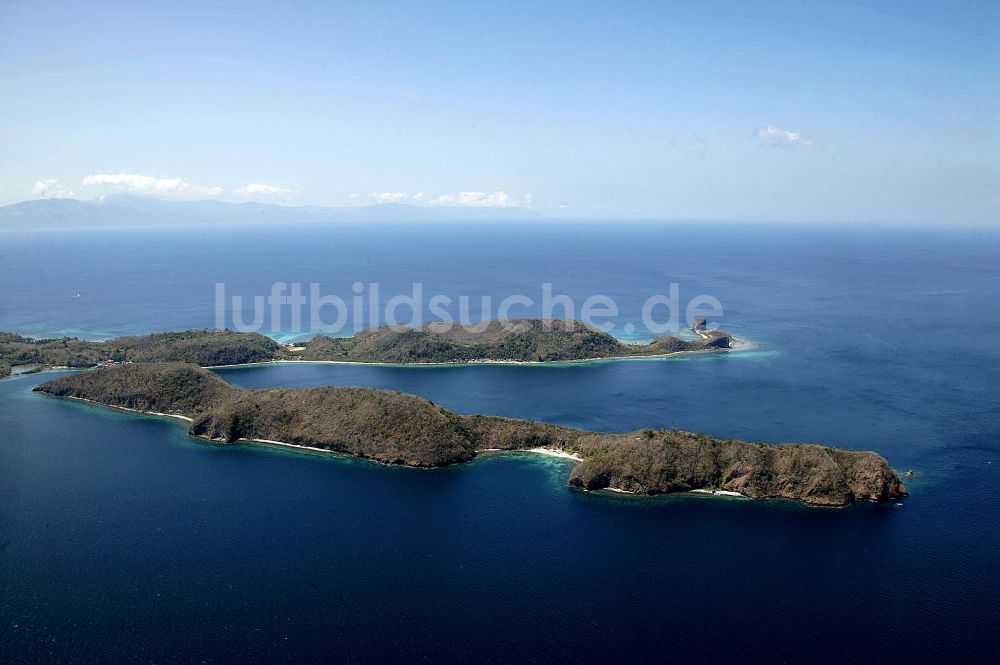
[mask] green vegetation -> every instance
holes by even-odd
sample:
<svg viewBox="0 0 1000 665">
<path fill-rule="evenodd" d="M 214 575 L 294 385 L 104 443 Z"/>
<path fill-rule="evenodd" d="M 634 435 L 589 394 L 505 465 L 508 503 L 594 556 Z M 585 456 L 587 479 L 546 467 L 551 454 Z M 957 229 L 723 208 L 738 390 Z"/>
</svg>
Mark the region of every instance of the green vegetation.
<svg viewBox="0 0 1000 665">
<path fill-rule="evenodd" d="M 358 388 L 320 387 L 307 389 L 269 389 L 246 391 L 233 400 L 198 417 L 189 429 L 193 435 L 228 443 L 240 439 L 262 439 L 328 450 L 362 457 L 388 464 L 429 467 L 442 466 L 470 460 L 475 454 L 473 446 L 452 414 L 416 396 L 401 393 Z"/>
<path fill-rule="evenodd" d="M 670 336 L 657 338 L 646 345 L 625 344 L 606 333 L 575 321 L 512 320 L 487 322 L 480 331 L 472 332 L 457 326 L 445 331 L 436 331 L 433 324 L 416 329 L 396 330 L 384 327 L 363 331 L 349 338 L 318 336 L 298 347 L 283 347 L 264 335 L 223 330 L 198 330 L 116 338 L 102 343 L 69 338 L 35 340 L 10 333 L 0 333 L 0 377 L 10 375 L 12 366 L 32 365 L 86 368 L 101 364 L 127 362 L 188 362 L 203 366 L 216 366 L 280 360 L 297 360 L 408 363 L 511 362 L 549 362 L 635 356 L 648 356 L 682 352 L 723 350 L 730 347 L 732 336 L 722 332 L 700 333 L 700 339 L 691 341 Z"/>
<path fill-rule="evenodd" d="M 543 362 L 634 356 L 644 356 L 681 352 L 729 349 L 732 337 L 715 331 L 693 342 L 674 337 L 661 337 L 646 345 L 624 344 L 608 334 L 576 321 L 550 321 L 522 319 L 506 321 L 491 321 L 480 332 L 471 332 L 459 326 L 446 330 L 435 329 L 435 323 L 415 329 L 396 330 L 384 327 L 363 331 L 349 338 L 314 337 L 296 357 L 308 360 L 334 360 L 364 362 L 417 363 L 444 363 L 486 361 Z"/>
<path fill-rule="evenodd" d="M 117 364 L 97 370 L 68 375 L 41 385 L 35 389 L 56 396 L 84 399 L 106 405 L 136 410 L 194 417 L 203 412 L 219 407 L 236 399 L 242 392 L 212 372 L 187 363 Z"/>
<path fill-rule="evenodd" d="M 676 430 L 643 430 L 627 433 L 597 433 L 520 419 L 455 414 L 422 398 L 398 392 L 336 387 L 246 390 L 235 388 L 211 372 L 189 363 L 149 363 L 111 366 L 59 378 L 36 387 L 38 391 L 58 396 L 80 398 L 106 405 L 181 415 L 192 419 L 191 435 L 222 442 L 250 439 L 277 441 L 354 455 L 389 464 L 432 467 L 465 462 L 484 450 L 514 450 L 545 447 L 574 452 L 583 459 L 571 472 L 569 484 L 586 489 L 614 489 L 641 494 L 659 494 L 700 489 L 732 491 L 754 498 L 781 497 L 815 505 L 843 505 L 856 501 L 887 501 L 906 495 L 905 487 L 883 458 L 872 452 L 856 452 L 815 445 L 764 445 Z"/>
<path fill-rule="evenodd" d="M 92 367 L 101 363 L 124 362 L 163 362 L 167 361 L 188 362 L 203 366 L 226 365 L 274 360 L 280 352 L 280 345 L 265 336 L 254 333 L 238 333 L 226 330 L 196 330 L 117 338 L 103 342 L 94 342 L 70 338 L 36 340 L 9 333 L 0 333 L 0 377 L 8 375 L 12 366 L 36 364 L 47 366 L 61 366 L 77 368 Z"/>
</svg>

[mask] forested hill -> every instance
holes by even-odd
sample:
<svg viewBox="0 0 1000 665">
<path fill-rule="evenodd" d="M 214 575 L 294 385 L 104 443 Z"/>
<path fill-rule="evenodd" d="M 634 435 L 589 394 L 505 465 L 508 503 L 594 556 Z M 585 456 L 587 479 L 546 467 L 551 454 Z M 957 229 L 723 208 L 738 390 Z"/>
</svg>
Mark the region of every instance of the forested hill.
<svg viewBox="0 0 1000 665">
<path fill-rule="evenodd" d="M 254 333 L 238 333 L 226 330 L 196 330 L 117 338 L 103 342 L 87 341 L 74 338 L 32 339 L 9 333 L 0 333 L 0 377 L 8 375 L 12 366 L 22 366 L 88 368 L 104 363 L 149 362 L 175 361 L 192 363 L 203 366 L 228 365 L 271 360 L 277 358 L 282 346 L 266 336 Z"/>
<path fill-rule="evenodd" d="M 489 321 L 473 331 L 457 325 L 444 330 L 434 324 L 403 330 L 385 327 L 366 330 L 347 338 L 317 336 L 304 345 L 299 357 L 309 360 L 338 360 L 362 362 L 425 363 L 473 362 L 480 361 L 547 362 L 664 354 L 670 353 L 729 349 L 733 337 L 723 332 L 699 332 L 696 340 L 686 340 L 672 336 L 660 337 L 647 344 L 625 344 L 607 333 L 577 321 L 529 319 Z"/>
</svg>

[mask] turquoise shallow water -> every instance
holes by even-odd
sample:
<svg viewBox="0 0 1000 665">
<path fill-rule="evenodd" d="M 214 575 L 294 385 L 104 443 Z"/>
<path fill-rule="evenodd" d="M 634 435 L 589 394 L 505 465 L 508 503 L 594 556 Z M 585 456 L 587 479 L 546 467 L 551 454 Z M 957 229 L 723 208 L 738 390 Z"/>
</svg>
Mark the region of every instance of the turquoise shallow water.
<svg viewBox="0 0 1000 665">
<path fill-rule="evenodd" d="M 339 272 L 368 260 L 391 277 L 431 274 L 447 252 L 467 247 L 443 277 L 472 292 L 490 282 L 498 293 L 553 273 L 572 291 L 600 282 L 623 295 L 623 321 L 636 311 L 628 297 L 674 277 L 719 297 L 727 307 L 726 325 L 761 344 L 751 353 L 666 360 L 535 367 L 491 366 L 429 368 L 286 364 L 217 370 L 237 386 L 361 385 L 414 392 L 458 411 L 528 417 L 604 431 L 673 426 L 765 441 L 817 441 L 880 452 L 897 467 L 919 472 L 903 505 L 820 510 L 783 503 L 684 497 L 637 500 L 571 491 L 564 484 L 571 462 L 530 456 L 492 456 L 461 467 L 423 472 L 252 446 L 219 447 L 190 440 L 181 424 L 42 397 L 29 389 L 50 374 L 0 380 L 0 660 L 7 662 L 375 662 L 732 661 L 954 662 L 993 659 L 1000 587 L 996 566 L 1000 429 L 999 260 L 997 238 L 887 237 L 883 234 L 775 236 L 744 231 L 721 236 L 653 234 L 644 253 L 583 233 L 560 241 L 566 255 L 529 247 L 506 261 L 517 234 L 486 228 L 477 243 L 442 232 L 433 243 L 404 235 L 394 246 L 314 234 L 296 256 L 278 240 L 274 260 L 243 270 L 263 240 L 248 230 L 240 257 L 221 256 L 206 271 L 258 283 Z M 68 327 L 72 315 L 46 300 L 75 268 L 95 302 L 75 325 L 95 333 L 211 324 L 198 286 L 216 275 L 192 273 L 202 256 L 195 238 L 155 234 L 105 238 L 97 248 L 35 233 L 11 241 L 34 261 L 0 267 L 7 290 L 0 328 Z M 175 268 L 126 303 L 119 298 L 167 250 L 176 250 Z"/>
</svg>

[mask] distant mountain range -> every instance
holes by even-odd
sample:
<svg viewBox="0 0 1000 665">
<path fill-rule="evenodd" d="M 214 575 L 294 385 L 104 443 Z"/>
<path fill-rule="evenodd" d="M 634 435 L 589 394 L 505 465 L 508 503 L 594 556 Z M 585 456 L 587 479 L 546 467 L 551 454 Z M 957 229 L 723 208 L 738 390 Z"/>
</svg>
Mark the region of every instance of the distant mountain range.
<svg viewBox="0 0 1000 665">
<path fill-rule="evenodd" d="M 47 199 L 31 200 L 0 207 L 0 230 L 132 227 L 208 224 L 318 222 L 383 222 L 489 220 L 528 219 L 536 217 L 537 213 L 523 208 L 458 207 L 435 207 L 400 204 L 383 204 L 355 207 L 287 206 L 251 202 L 232 203 L 209 200 L 177 201 L 126 195 L 113 195 L 98 201 L 83 201 L 75 199 Z"/>
</svg>

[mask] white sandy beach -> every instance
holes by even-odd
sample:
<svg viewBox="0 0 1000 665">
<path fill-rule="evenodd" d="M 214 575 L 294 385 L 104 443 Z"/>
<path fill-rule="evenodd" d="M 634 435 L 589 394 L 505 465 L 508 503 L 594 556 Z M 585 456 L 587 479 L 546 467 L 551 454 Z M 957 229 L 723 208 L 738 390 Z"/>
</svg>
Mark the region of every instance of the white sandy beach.
<svg viewBox="0 0 1000 665">
<path fill-rule="evenodd" d="M 738 492 L 723 490 L 695 489 L 688 492 L 689 493 L 703 494 L 705 495 L 729 497 L 749 498 Z"/>
<path fill-rule="evenodd" d="M 368 459 L 346 453 L 317 447 L 294 444 L 273 440 L 250 438 L 241 438 L 237 441 L 248 443 L 259 443 L 287 448 L 295 450 L 302 450 L 324 454 L 363 459 Z"/>
<path fill-rule="evenodd" d="M 80 401 L 85 403 L 112 409 L 144 415 L 152 415 L 171 418 L 178 419 L 188 422 L 193 422 L 193 419 L 183 415 L 158 412 L 143 411 L 115 405 L 110 405 L 82 398 L 70 396 L 55 396 L 64 399 Z"/>
<path fill-rule="evenodd" d="M 558 448 L 538 447 L 527 449 L 510 449 L 492 448 L 479 450 L 478 453 L 530 453 L 565 459 L 569 459 L 578 462 L 583 461 L 583 458 L 576 454 Z"/>
<path fill-rule="evenodd" d="M 523 452 L 526 452 L 573 460 L 579 462 L 583 461 L 582 457 L 578 455 L 559 448 L 535 447 L 536 448 L 524 449 Z"/>
<path fill-rule="evenodd" d="M 719 497 L 750 498 L 737 492 L 722 490 L 698 489 L 688 490 L 688 493 Z M 598 491 L 605 491 L 623 494 L 636 494 L 632 492 L 618 488 L 609 487 Z"/>
</svg>

